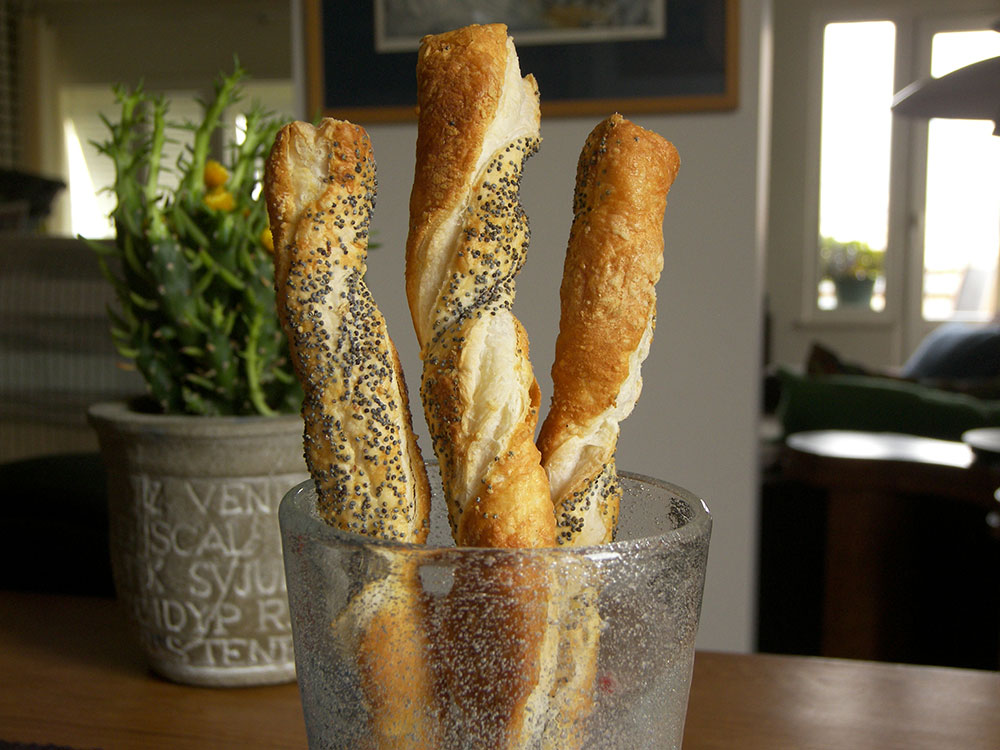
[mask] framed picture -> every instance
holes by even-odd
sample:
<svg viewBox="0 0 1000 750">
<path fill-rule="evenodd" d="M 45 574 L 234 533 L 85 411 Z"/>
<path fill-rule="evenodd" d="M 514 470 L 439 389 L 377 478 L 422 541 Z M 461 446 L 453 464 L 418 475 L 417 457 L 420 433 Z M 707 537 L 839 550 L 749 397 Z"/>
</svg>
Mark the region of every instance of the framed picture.
<svg viewBox="0 0 1000 750">
<path fill-rule="evenodd" d="M 533 73 L 540 87 L 542 114 L 559 116 L 694 111 L 734 109 L 738 103 L 738 0 L 540 0 L 528 4 L 517 0 L 358 0 L 304 0 L 309 116 L 324 115 L 360 122 L 416 119 L 415 68 L 420 38 L 472 23 L 504 22 L 517 45 L 522 74 Z"/>
</svg>

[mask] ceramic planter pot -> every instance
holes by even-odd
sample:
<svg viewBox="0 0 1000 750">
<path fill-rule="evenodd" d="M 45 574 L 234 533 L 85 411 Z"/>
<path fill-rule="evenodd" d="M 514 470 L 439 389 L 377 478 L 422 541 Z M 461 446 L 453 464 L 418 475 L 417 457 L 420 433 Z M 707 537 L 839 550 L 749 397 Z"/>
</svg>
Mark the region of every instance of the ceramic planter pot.
<svg viewBox="0 0 1000 750">
<path fill-rule="evenodd" d="M 837 297 L 838 305 L 848 307 L 870 307 L 875 282 L 874 278 L 858 278 L 851 276 L 833 278 Z"/>
<path fill-rule="evenodd" d="M 96 429 L 108 475 L 110 551 L 116 590 L 151 668 L 161 676 L 181 683 L 216 686 L 260 685 L 293 681 L 295 669 L 277 511 L 284 492 L 308 476 L 302 455 L 302 421 L 297 415 L 277 417 L 216 417 L 152 415 L 131 410 L 126 402 L 107 402 L 89 408 L 89 422 Z"/>
</svg>

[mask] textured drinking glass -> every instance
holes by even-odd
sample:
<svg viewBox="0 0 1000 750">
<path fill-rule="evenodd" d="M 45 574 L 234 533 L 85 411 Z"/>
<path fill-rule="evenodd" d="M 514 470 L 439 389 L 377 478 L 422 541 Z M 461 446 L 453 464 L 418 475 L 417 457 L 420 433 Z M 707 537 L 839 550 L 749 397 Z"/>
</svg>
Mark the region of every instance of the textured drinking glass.
<svg viewBox="0 0 1000 750">
<path fill-rule="evenodd" d="M 337 530 L 317 518 L 313 483 L 305 482 L 287 493 L 279 510 L 298 679 L 310 748 L 676 748 L 681 747 L 712 521 L 704 502 L 677 486 L 632 474 L 622 474 L 623 494 L 617 541 L 602 546 L 519 550 L 453 547 L 434 466 L 429 471 L 434 494 L 430 540 L 423 546 L 377 541 Z"/>
</svg>

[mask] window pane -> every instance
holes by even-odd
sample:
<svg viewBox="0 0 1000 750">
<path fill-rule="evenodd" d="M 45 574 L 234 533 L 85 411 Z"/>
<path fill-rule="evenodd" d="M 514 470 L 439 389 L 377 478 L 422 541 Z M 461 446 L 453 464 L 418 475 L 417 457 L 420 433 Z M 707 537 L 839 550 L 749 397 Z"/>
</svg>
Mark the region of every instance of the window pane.
<svg viewBox="0 0 1000 750">
<path fill-rule="evenodd" d="M 992 316 L 996 303 L 996 278 L 998 249 L 1000 245 L 1000 185 L 996 179 L 1000 169 L 1000 139 L 993 135 L 993 122 L 976 120 L 934 119 L 929 122 L 927 180 L 924 217 L 924 247 L 923 318 L 934 321 L 950 319 L 985 320 Z M 984 30 L 936 33 L 932 39 L 931 75 L 938 77 L 971 63 L 1000 54 L 1000 34 Z"/>
<path fill-rule="evenodd" d="M 823 60 L 819 224 L 820 246 L 820 275 L 817 303 L 823 309 L 848 307 L 881 310 L 884 306 L 884 276 L 882 264 L 887 242 L 895 25 L 887 21 L 832 23 L 825 26 Z"/>
<path fill-rule="evenodd" d="M 114 121 L 119 113 L 109 86 L 77 86 L 64 88 L 60 91 L 60 106 L 64 117 L 63 124 L 68 170 L 68 181 L 70 212 L 70 234 L 93 238 L 113 237 L 114 230 L 109 215 L 115 204 L 114 195 L 107 190 L 114 182 L 114 167 L 110 159 L 100 154 L 93 143 L 107 141 L 108 131 L 101 119 L 102 115 Z"/>
</svg>

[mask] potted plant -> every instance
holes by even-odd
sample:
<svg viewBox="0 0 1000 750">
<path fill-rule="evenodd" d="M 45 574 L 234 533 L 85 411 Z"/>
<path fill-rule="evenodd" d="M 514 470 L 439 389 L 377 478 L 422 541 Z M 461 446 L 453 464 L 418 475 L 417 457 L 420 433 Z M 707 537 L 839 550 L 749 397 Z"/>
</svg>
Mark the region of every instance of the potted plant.
<svg viewBox="0 0 1000 750">
<path fill-rule="evenodd" d="M 130 402 L 95 404 L 89 411 L 108 471 L 111 552 L 115 584 L 154 671 L 171 679 L 198 684 L 231 685 L 293 680 L 294 670 L 276 507 L 286 490 L 307 476 L 302 454 L 301 393 L 290 364 L 275 308 L 269 231 L 259 183 L 262 162 L 281 123 L 257 105 L 248 107 L 242 140 L 219 146 L 225 113 L 240 100 L 244 70 L 237 65 L 233 73 L 219 76 L 200 123 L 172 123 L 167 100 L 138 88 L 114 88 L 121 115 L 117 122 L 106 120 L 110 138 L 97 146 L 115 165 L 114 242 L 89 242 L 117 296 L 117 308 L 109 310 L 112 337 L 121 356 L 144 377 L 149 393 Z M 164 144 L 187 135 L 191 143 L 175 164 L 164 164 Z"/>
<path fill-rule="evenodd" d="M 824 270 L 824 276 L 833 282 L 836 292 L 839 305 L 852 307 L 861 306 L 866 307 L 870 305 L 876 279 L 884 272 L 884 250 L 875 250 L 865 243 L 858 241 L 841 242 L 829 237 L 822 237 L 820 241 L 820 255 Z"/>
</svg>

